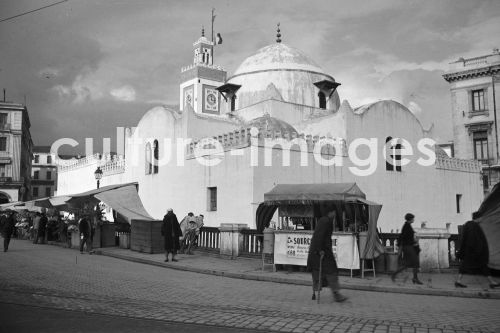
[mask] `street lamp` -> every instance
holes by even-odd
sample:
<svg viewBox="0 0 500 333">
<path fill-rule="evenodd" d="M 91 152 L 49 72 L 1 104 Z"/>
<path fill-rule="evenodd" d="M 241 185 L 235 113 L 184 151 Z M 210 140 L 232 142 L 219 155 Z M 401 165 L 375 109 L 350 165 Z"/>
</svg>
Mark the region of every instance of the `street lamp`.
<svg viewBox="0 0 500 333">
<path fill-rule="evenodd" d="M 95 178 L 97 182 L 97 189 L 99 189 L 100 185 L 100 181 L 102 177 L 103 173 L 101 169 L 99 168 L 101 167 L 97 167 L 97 168 L 94 173 Z"/>
<path fill-rule="evenodd" d="M 24 201 L 24 199 L 26 191 L 26 187 L 24 184 L 20 187 L 19 191 L 20 197 L 21 200 L 19 201 Z"/>
</svg>

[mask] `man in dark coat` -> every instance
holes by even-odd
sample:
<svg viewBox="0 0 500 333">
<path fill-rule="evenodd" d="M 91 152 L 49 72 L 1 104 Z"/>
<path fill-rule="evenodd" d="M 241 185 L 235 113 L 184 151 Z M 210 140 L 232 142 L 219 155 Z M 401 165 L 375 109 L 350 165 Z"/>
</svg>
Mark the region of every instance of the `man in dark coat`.
<svg viewBox="0 0 500 333">
<path fill-rule="evenodd" d="M 85 242 L 87 245 L 87 250 L 89 254 L 93 254 L 92 247 L 92 243 L 91 236 L 92 228 L 89 216 L 88 215 L 84 215 L 79 221 L 78 228 L 79 226 L 80 238 L 80 253 L 83 254 L 83 249 Z"/>
<path fill-rule="evenodd" d="M 455 287 L 460 288 L 466 288 L 467 286 L 461 282 L 463 274 L 481 274 L 487 277 L 490 284 L 490 288 L 496 288 L 500 286 L 500 284 L 494 280 L 490 273 L 488 266 L 489 257 L 489 253 L 487 240 L 481 228 L 477 222 L 471 220 L 464 225 L 462 235 L 460 249 L 457 256 L 461 261 L 460 265 L 458 278 L 455 282 Z"/>
<path fill-rule="evenodd" d="M 164 217 L 161 232 L 164 239 L 165 253 L 166 257 L 165 262 L 169 261 L 168 255 L 172 252 L 172 256 L 171 260 L 174 262 L 178 261 L 175 256 L 180 248 L 179 238 L 183 235 L 177 218 L 170 207 Z"/>
<path fill-rule="evenodd" d="M 308 269 L 312 271 L 313 285 L 313 299 L 315 299 L 315 291 L 320 289 L 324 280 L 326 280 L 333 294 L 333 297 L 336 302 L 342 302 L 348 299 L 339 292 L 340 288 L 338 280 L 338 270 L 335 258 L 332 249 L 332 239 L 333 227 L 335 219 L 335 211 L 331 210 L 326 216 L 320 218 L 317 224 L 312 237 L 307 262 Z M 321 266 L 321 277 L 320 274 L 320 264 Z"/>
<path fill-rule="evenodd" d="M 15 211 L 11 211 L 9 215 L 4 222 L 3 230 L 4 244 L 4 252 L 7 252 L 9 246 L 10 240 L 15 228 L 16 220 L 15 216 L 16 212 Z"/>
<path fill-rule="evenodd" d="M 37 236 L 37 244 L 39 239 L 41 238 L 41 244 L 45 244 L 46 242 L 46 234 L 48 222 L 48 219 L 46 215 L 46 209 L 42 207 L 42 211 L 39 223 L 39 226 Z"/>
</svg>

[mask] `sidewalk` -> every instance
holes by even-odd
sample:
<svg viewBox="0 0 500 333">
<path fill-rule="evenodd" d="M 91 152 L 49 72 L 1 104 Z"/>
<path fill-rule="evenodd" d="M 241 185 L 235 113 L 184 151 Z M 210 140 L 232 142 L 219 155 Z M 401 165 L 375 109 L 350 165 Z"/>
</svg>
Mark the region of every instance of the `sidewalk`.
<svg viewBox="0 0 500 333">
<path fill-rule="evenodd" d="M 291 272 L 281 270 L 273 273 L 268 269 L 263 272 L 261 260 L 248 258 L 228 259 L 198 251 L 193 255 L 187 255 L 181 254 L 177 256 L 179 262 L 164 262 L 165 254 L 148 254 L 115 247 L 96 249 L 96 254 L 103 255 L 136 262 L 163 267 L 200 273 L 243 279 L 311 286 L 311 273 L 297 271 Z M 396 284 L 392 282 L 389 274 L 377 274 L 375 279 L 372 272 L 365 273 L 365 278 L 345 276 L 339 277 L 342 288 L 346 289 L 428 295 L 500 299 L 500 289 L 490 289 L 487 277 L 466 275 L 461 281 L 469 287 L 465 288 L 459 288 L 453 287 L 457 272 L 451 269 L 440 273 L 420 273 L 419 277 L 424 285 L 414 285 L 411 281 L 412 274 L 410 270 L 399 275 Z M 357 270 L 353 273 L 359 274 Z"/>
</svg>

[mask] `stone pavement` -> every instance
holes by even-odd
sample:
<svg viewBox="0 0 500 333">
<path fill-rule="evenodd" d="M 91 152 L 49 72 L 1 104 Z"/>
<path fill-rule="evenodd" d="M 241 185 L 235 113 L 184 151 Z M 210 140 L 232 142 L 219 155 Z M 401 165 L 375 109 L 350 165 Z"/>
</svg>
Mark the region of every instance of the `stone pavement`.
<svg viewBox="0 0 500 333">
<path fill-rule="evenodd" d="M 280 270 L 274 273 L 268 268 L 262 271 L 262 261 L 258 259 L 242 258 L 230 259 L 215 255 L 210 255 L 201 251 L 195 251 L 194 255 L 178 254 L 179 262 L 164 262 L 164 254 L 148 254 L 115 247 L 98 249 L 97 254 L 143 263 L 199 273 L 253 280 L 302 285 L 311 285 L 311 273 L 296 271 L 291 272 Z M 352 278 L 349 271 L 342 271 L 349 276 L 339 276 L 342 288 L 347 289 L 428 295 L 485 298 L 500 299 L 500 288 L 494 289 L 489 288 L 489 282 L 486 277 L 466 275 L 462 278 L 462 283 L 466 284 L 468 288 L 457 288 L 453 285 L 457 275 L 457 271 L 448 269 L 441 272 L 425 273 L 420 273 L 419 277 L 424 285 L 414 285 L 411 281 L 413 277 L 410 269 L 399 275 L 395 284 L 391 281 L 389 273 L 376 274 L 374 278 L 372 272 L 365 273 L 364 280 L 360 278 L 359 271 L 355 271 Z"/>
<path fill-rule="evenodd" d="M 451 297 L 353 290 L 344 290 L 349 300 L 343 303 L 333 303 L 329 290 L 322 293 L 321 302 L 311 301 L 311 289 L 307 273 L 267 272 L 258 272 L 258 261 L 250 259 L 229 260 L 203 255 L 181 256 L 178 263 L 164 263 L 162 254 L 152 255 L 117 249 L 100 249 L 104 251 L 138 255 L 133 261 L 117 259 L 110 256 L 81 254 L 77 251 L 48 245 L 35 245 L 27 241 L 14 240 L 9 252 L 0 254 L 0 303 L 118 316 L 214 326 L 258 329 L 262 331 L 287 332 L 386 332 L 439 332 L 443 333 L 462 332 L 500 332 L 500 301 L 496 299 Z M 267 276 L 284 275 L 298 280 L 299 275 L 305 278 L 297 285 L 228 277 L 236 269 L 234 265 L 240 265 L 240 276 L 248 276 L 252 273 Z M 199 274 L 188 270 L 203 269 L 214 274 Z M 197 267 L 187 265 L 190 260 L 198 262 Z M 222 271 L 222 263 L 229 265 L 226 272 Z M 174 264 L 185 270 L 171 269 Z M 141 264 L 141 256 L 147 259 Z"/>
</svg>

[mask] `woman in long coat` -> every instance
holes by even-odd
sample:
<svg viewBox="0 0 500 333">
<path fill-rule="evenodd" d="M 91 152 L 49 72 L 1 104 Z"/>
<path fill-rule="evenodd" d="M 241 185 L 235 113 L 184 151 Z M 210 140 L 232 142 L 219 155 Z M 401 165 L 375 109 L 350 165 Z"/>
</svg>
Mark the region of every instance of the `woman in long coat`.
<svg viewBox="0 0 500 333">
<path fill-rule="evenodd" d="M 338 270 L 335 258 L 332 249 L 332 240 L 333 226 L 335 218 L 335 211 L 330 211 L 327 216 L 321 217 L 317 224 L 312 237 L 307 262 L 308 269 L 312 271 L 313 285 L 313 294 L 312 299 L 316 299 L 315 292 L 316 290 L 320 290 L 320 283 L 326 280 L 333 294 L 334 299 L 337 303 L 348 299 L 339 292 L 340 288 L 338 280 Z M 321 277 L 320 274 L 320 264 L 321 266 Z"/>
<path fill-rule="evenodd" d="M 175 262 L 179 261 L 174 258 L 180 248 L 179 238 L 182 234 L 178 220 L 176 216 L 171 208 L 169 208 L 166 215 L 164 217 L 161 231 L 164 238 L 165 253 L 166 257 L 165 262 L 169 261 L 168 254 L 172 253 L 171 261 Z"/>
<path fill-rule="evenodd" d="M 420 249 L 418 245 L 418 242 L 415 237 L 415 233 L 411 225 L 414 221 L 415 216 L 408 212 L 405 216 L 405 222 L 402 229 L 398 242 L 398 244 L 402 252 L 404 264 L 394 272 L 391 276 L 392 281 L 394 282 L 398 273 L 399 273 L 407 268 L 413 268 L 413 277 L 412 282 L 419 285 L 424 284 L 418 279 L 419 259 L 419 255 Z"/>
</svg>

